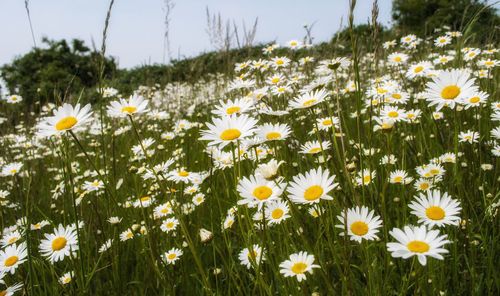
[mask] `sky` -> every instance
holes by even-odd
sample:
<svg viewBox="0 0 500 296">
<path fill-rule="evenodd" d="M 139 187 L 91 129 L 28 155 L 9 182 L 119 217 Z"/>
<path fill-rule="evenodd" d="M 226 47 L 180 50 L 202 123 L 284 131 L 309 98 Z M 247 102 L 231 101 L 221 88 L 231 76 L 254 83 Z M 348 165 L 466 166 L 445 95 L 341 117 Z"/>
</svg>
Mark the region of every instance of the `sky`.
<svg viewBox="0 0 500 296">
<path fill-rule="evenodd" d="M 169 35 L 172 58 L 176 59 L 195 56 L 215 49 L 211 44 L 206 30 L 207 26 L 206 7 L 212 13 L 220 13 L 222 19 L 233 21 L 238 25 L 241 39 L 243 21 L 249 30 L 258 16 L 258 24 L 254 43 L 265 43 L 273 41 L 283 44 L 292 39 L 302 40 L 305 34 L 303 24 L 312 25 L 312 34 L 315 43 L 329 40 L 341 26 L 346 27 L 348 22 L 349 0 L 171 0 L 175 5 L 170 15 Z M 163 63 L 164 59 L 165 7 L 165 0 L 115 0 L 111 15 L 106 41 L 107 49 L 106 54 L 116 58 L 120 68 L 129 68 L 146 64 Z M 92 41 L 100 48 L 106 15 L 110 0 L 29 0 L 29 7 L 36 44 L 41 47 L 42 36 L 54 40 L 78 38 L 84 40 L 87 46 L 92 47 Z M 34 45 L 23 0 L 0 0 L 0 65 L 11 62 L 14 58 L 30 51 Z M 355 12 L 355 23 L 365 23 L 371 15 L 372 0 L 358 0 Z M 379 22 L 390 26 L 391 14 L 391 0 L 379 0 Z"/>
<path fill-rule="evenodd" d="M 346 27 L 348 23 L 349 0 L 171 0 L 175 5 L 171 13 L 169 30 L 172 58 L 179 59 L 195 56 L 215 49 L 211 44 L 206 30 L 207 26 L 206 7 L 213 13 L 220 13 L 223 20 L 228 20 L 237 23 L 241 37 L 243 21 L 249 29 L 257 16 L 258 22 L 255 43 L 265 43 L 273 41 L 283 44 L 292 39 L 302 40 L 305 34 L 304 24 L 313 25 L 312 32 L 315 43 L 329 40 L 341 27 Z M 149 64 L 168 62 L 168 56 L 164 61 L 165 0 L 115 0 L 111 15 L 106 44 L 107 48 L 106 54 L 115 57 L 120 68 L 129 68 Z M 84 40 L 87 46 L 92 47 L 92 41 L 100 49 L 106 15 L 110 0 L 29 0 L 29 8 L 36 42 L 39 47 L 43 36 L 52 40 L 71 39 L 76 38 Z M 0 0 L 0 65 L 11 62 L 16 56 L 20 56 L 30 51 L 34 45 L 27 16 L 24 0 Z M 372 0 L 358 0 L 355 11 L 355 24 L 366 23 L 371 16 Z M 379 0 L 379 22 L 387 26 L 391 26 L 391 0 Z M 500 8 L 498 1 L 495 8 Z M 496 1 L 486 1 L 491 4 Z"/>
</svg>

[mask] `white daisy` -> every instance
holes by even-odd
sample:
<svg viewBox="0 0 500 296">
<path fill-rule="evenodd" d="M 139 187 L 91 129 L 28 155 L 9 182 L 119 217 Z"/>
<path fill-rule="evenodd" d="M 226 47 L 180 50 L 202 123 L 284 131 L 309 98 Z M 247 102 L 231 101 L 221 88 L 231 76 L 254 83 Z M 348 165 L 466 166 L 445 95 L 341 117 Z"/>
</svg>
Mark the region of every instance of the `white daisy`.
<svg viewBox="0 0 500 296">
<path fill-rule="evenodd" d="M 169 218 L 162 222 L 160 228 L 162 231 L 167 233 L 171 231 L 176 229 L 179 222 L 176 218 Z"/>
<path fill-rule="evenodd" d="M 92 121 L 91 115 L 92 115 L 90 103 L 86 105 L 80 109 L 80 104 L 77 104 L 74 108 L 72 105 L 65 103 L 54 111 L 54 115 L 49 117 L 44 118 L 37 126 L 39 130 L 41 136 L 46 136 L 46 137 L 60 134 L 68 130 L 75 130 Z"/>
<path fill-rule="evenodd" d="M 242 265 L 245 265 L 248 269 L 252 268 L 254 264 L 259 265 L 262 261 L 266 260 L 262 249 L 259 245 L 255 244 L 252 247 L 253 250 L 251 251 L 247 248 L 243 249 L 239 254 L 238 256 L 240 261 Z"/>
<path fill-rule="evenodd" d="M 285 139 L 289 136 L 291 132 L 290 127 L 286 124 L 276 124 L 266 123 L 260 126 L 257 126 L 256 135 L 258 137 L 262 140 L 262 142 L 277 140 L 281 140 Z"/>
<path fill-rule="evenodd" d="M 260 211 L 263 204 L 279 198 L 283 191 L 285 186 L 278 182 L 270 181 L 266 180 L 263 176 L 257 174 L 251 176 L 248 178 L 245 177 L 240 180 L 237 186 L 237 190 L 242 199 L 237 202 L 240 205 L 246 204 L 252 208 L 257 206 Z"/>
<path fill-rule="evenodd" d="M 329 94 L 326 90 L 322 89 L 305 93 L 293 99 L 294 100 L 290 102 L 290 107 L 294 109 L 302 109 L 311 107 L 318 104 L 322 102 L 326 99 Z"/>
<path fill-rule="evenodd" d="M 420 195 L 415 197 L 416 200 L 409 204 L 409 208 L 414 210 L 410 212 L 417 216 L 420 223 L 423 223 L 430 228 L 436 226 L 440 227 L 446 225 L 458 225 L 461 219 L 459 216 L 461 208 L 459 201 L 453 199 L 446 193 L 441 194 L 440 190 L 429 190 L 426 195 L 421 193 Z"/>
<path fill-rule="evenodd" d="M 0 273 L 9 273 L 14 274 L 17 267 L 26 261 L 27 253 L 27 247 L 25 243 L 22 243 L 18 245 L 11 245 L 7 246 L 4 250 L 0 250 Z"/>
<path fill-rule="evenodd" d="M 362 206 L 360 209 L 359 207 L 348 209 L 347 212 L 347 232 L 351 239 L 361 243 L 362 239 L 373 240 L 378 238 L 376 234 L 381 226 L 382 222 L 379 216 L 374 216 L 374 210 L 369 211 L 367 207 Z M 344 214 L 337 217 L 342 224 L 336 225 L 336 227 L 341 229 L 345 229 L 344 220 L 345 222 L 345 211 Z M 346 233 L 345 232 L 338 233 L 342 236 Z"/>
<path fill-rule="evenodd" d="M 319 265 L 314 264 L 314 255 L 310 255 L 306 252 L 302 251 L 298 253 L 291 254 L 289 260 L 286 260 L 279 265 L 280 269 L 280 273 L 284 274 L 285 277 L 291 277 L 296 276 L 299 282 L 306 279 L 305 272 L 313 273 L 313 268 L 320 268 Z"/>
<path fill-rule="evenodd" d="M 73 224 L 65 227 L 61 224 L 55 230 L 53 234 L 45 234 L 45 239 L 41 240 L 40 245 L 40 251 L 43 256 L 47 257 L 51 263 L 57 262 L 63 260 L 65 256 L 69 256 L 71 252 L 78 250 L 78 241 L 77 237 L 76 228 Z"/>
<path fill-rule="evenodd" d="M 338 183 L 334 183 L 335 175 L 329 176 L 329 170 L 327 169 L 323 170 L 320 166 L 318 169 L 312 169 L 304 174 L 306 175 L 300 174 L 293 177 L 293 181 L 291 181 L 287 190 L 289 197 L 292 202 L 302 204 L 312 204 L 319 203 L 320 199 L 329 200 L 334 199 L 326 194 L 338 186 Z"/>
<path fill-rule="evenodd" d="M 141 95 L 134 94 L 127 99 L 129 100 L 121 99 L 118 101 L 112 101 L 108 107 L 107 105 L 107 112 L 109 116 L 114 117 L 125 117 L 129 115 L 133 115 L 148 112 L 147 106 L 149 101 L 144 99 Z"/>
<path fill-rule="evenodd" d="M 209 140 L 208 146 L 217 145 L 221 149 L 230 143 L 252 136 L 255 130 L 255 127 L 257 120 L 246 115 L 237 116 L 235 114 L 221 118 L 213 118 L 213 124 L 207 123 L 208 130 L 201 131 L 202 137 L 198 138 L 201 140 Z"/>
<path fill-rule="evenodd" d="M 276 201 L 272 201 L 266 204 L 265 211 L 265 216 L 267 221 L 269 225 L 279 224 L 286 219 L 292 217 L 288 214 L 289 212 L 289 208 L 287 203 L 283 201 L 277 200 Z"/>
<path fill-rule="evenodd" d="M 413 256 L 417 256 L 421 265 L 426 265 L 427 261 L 426 255 L 441 260 L 445 259 L 440 255 L 449 251 L 441 247 L 451 241 L 446 240 L 447 235 L 439 236 L 439 230 L 431 230 L 427 231 L 426 226 L 424 225 L 418 227 L 404 226 L 404 233 L 401 229 L 395 228 L 389 232 L 398 242 L 396 243 L 392 242 L 387 244 L 387 248 L 393 257 L 397 258 L 402 257 L 404 260 Z"/>
<path fill-rule="evenodd" d="M 162 255 L 163 259 L 166 260 L 167 264 L 171 264 L 174 265 L 177 260 L 179 260 L 183 253 L 182 250 L 181 250 L 177 248 L 172 248 L 172 249 L 166 252 Z"/>
<path fill-rule="evenodd" d="M 426 96 L 430 106 L 437 105 L 437 111 L 446 106 L 454 108 L 456 102 L 460 102 L 469 97 L 473 93 L 477 92 L 477 86 L 474 85 L 474 78 L 470 78 L 470 74 L 466 72 L 462 72 L 461 70 L 454 69 L 452 70 L 441 71 L 437 77 L 433 77 L 433 81 L 426 83 Z"/>
</svg>

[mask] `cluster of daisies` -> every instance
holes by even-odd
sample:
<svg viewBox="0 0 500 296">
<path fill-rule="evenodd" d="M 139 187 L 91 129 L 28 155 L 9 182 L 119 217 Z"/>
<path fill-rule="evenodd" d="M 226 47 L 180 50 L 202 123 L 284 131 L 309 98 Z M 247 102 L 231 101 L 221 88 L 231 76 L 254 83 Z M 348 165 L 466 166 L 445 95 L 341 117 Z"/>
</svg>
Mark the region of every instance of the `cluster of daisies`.
<svg viewBox="0 0 500 296">
<path fill-rule="evenodd" d="M 423 266 L 429 257 L 444 260 L 449 228 L 461 226 L 462 198 L 444 191 L 445 182 L 453 170 L 468 169 L 463 152 L 479 148 L 492 153 L 481 159 L 481 174 L 494 168 L 490 162 L 500 155 L 500 127 L 459 129 L 456 121 L 456 146 L 443 146 L 439 155 L 429 155 L 418 148 L 415 139 L 434 141 L 435 136 L 444 137 L 439 129 L 463 114 L 479 122 L 481 114 L 488 114 L 492 122 L 500 121 L 500 101 L 490 97 L 486 87 L 499 63 L 495 58 L 497 49 L 462 48 L 459 52 L 452 49 L 461 32 L 449 32 L 427 42 L 412 34 L 383 44 L 388 57 L 378 61 L 385 75 L 355 82 L 349 58 L 322 59 L 302 55 L 280 56 L 276 54 L 277 43 L 263 49 L 264 58 L 236 63 L 234 80 L 226 81 L 220 74 L 193 85 L 174 83 L 163 87 L 141 87 L 127 98 L 114 88 L 103 89 L 104 108 L 81 104 L 44 105 L 35 128 L 18 128 L 22 133 L 7 134 L 2 139 L 14 152 L 0 159 L 0 171 L 4 182 L 0 191 L 1 208 L 23 209 L 15 188 L 20 179 L 47 177 L 32 169 L 35 160 L 64 158 L 70 148 L 75 156 L 60 168 L 48 164 L 47 172 L 51 177 L 51 200 L 72 196 L 73 206 L 80 209 L 93 202 L 106 202 L 110 212 L 107 222 L 120 230 L 116 238 L 100 239 L 98 253 L 105 253 L 115 244 L 125 244 L 137 238 L 152 235 L 151 229 L 167 238 L 155 260 L 167 265 L 180 261 L 189 242 L 183 218 L 199 215 L 207 198 L 219 199 L 218 229 L 197 228 L 202 243 L 208 242 L 216 231 L 228 236 L 236 233 L 233 226 L 249 213 L 251 231 L 276 230 L 298 216 L 296 211 L 306 211 L 307 223 L 329 222 L 338 237 L 346 236 L 356 244 L 380 243 L 383 239 L 388 252 L 395 258 L 416 257 Z M 44 258 L 53 265 L 80 257 L 80 242 L 90 239 L 81 220 L 61 225 L 58 216 L 44 216 L 45 220 L 29 225 L 25 216 L 3 230 L 0 242 L 0 280 L 12 275 L 29 260 L 26 237 L 28 232 L 50 228 L 30 255 Z M 237 260 L 249 270 L 257 270 L 273 256 L 284 276 L 302 281 L 317 268 L 322 268 L 312 251 L 300 246 L 294 246 L 295 253 L 284 255 L 253 241 L 239 251 Z M 372 208 L 381 200 L 359 200 L 358 196 L 378 186 L 409 192 L 413 199 L 397 211 L 410 213 L 408 219 L 388 232 L 391 237 L 378 237 L 389 217 L 378 216 L 380 207 Z M 434 45 L 439 51 L 417 60 L 415 53 L 419 46 Z M 226 194 L 210 192 L 211 185 L 216 182 L 231 184 Z M 373 138 L 356 137 L 355 124 L 363 124 Z M 93 166 L 107 158 L 118 167 L 111 171 Z M 59 279 L 60 284 L 70 283 L 76 271 L 64 270 Z M 310 46 L 293 39 L 286 46 L 293 50 L 306 49 Z M 118 157 L 107 149 L 104 136 L 112 138 L 112 148 L 118 147 Z M 359 61 L 368 71 L 374 57 L 368 54 Z M 152 225 L 136 219 L 136 213 L 150 217 Z M 497 203 L 491 202 L 489 215 L 496 215 Z M 13 293 L 23 286 L 15 283 L 6 290 Z M 23 100 L 18 96 L 12 96 L 6 100 L 13 103 Z M 391 146 L 391 136 L 401 142 L 401 146 Z M 62 210 L 53 203 L 54 214 Z M 463 61 L 463 68 L 456 68 L 457 61 Z M 425 131 L 436 127 L 435 135 Z M 446 135 L 455 133 L 450 127 Z M 372 138 L 384 140 L 372 142 Z"/>
</svg>

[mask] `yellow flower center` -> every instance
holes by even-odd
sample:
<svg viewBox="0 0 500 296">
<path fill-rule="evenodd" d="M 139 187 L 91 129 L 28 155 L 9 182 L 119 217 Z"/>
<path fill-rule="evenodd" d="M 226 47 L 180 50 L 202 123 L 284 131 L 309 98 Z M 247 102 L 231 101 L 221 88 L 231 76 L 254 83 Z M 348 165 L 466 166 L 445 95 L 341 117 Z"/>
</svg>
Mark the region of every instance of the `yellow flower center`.
<svg viewBox="0 0 500 296">
<path fill-rule="evenodd" d="M 383 94 L 381 93 L 386 93 L 388 90 L 382 88 L 378 88 L 377 91 L 377 92 Z"/>
<path fill-rule="evenodd" d="M 132 114 L 136 109 L 136 107 L 127 106 L 127 107 L 122 108 L 121 113 L 128 112 L 126 113 Z"/>
<path fill-rule="evenodd" d="M 432 206 L 428 208 L 427 208 L 425 213 L 428 218 L 434 220 L 441 220 L 445 217 L 445 213 L 443 209 L 441 207 L 437 206 Z"/>
<path fill-rule="evenodd" d="M 52 243 L 52 250 L 57 251 L 61 250 L 62 249 L 66 246 L 67 242 L 66 238 L 62 237 L 57 237 Z"/>
<path fill-rule="evenodd" d="M 131 238 L 133 235 L 134 234 L 130 232 L 126 234 L 126 238 Z"/>
<path fill-rule="evenodd" d="M 411 37 L 407 37 L 406 39 L 405 37 L 405 41 L 407 41 L 407 42 L 412 40 Z"/>
<path fill-rule="evenodd" d="M 275 78 L 270 81 L 274 84 L 276 84 L 281 80 L 279 78 Z"/>
<path fill-rule="evenodd" d="M 147 197 L 143 197 L 139 200 L 142 202 L 145 202 L 149 200 L 149 197 L 145 196 Z"/>
<path fill-rule="evenodd" d="M 174 253 L 170 254 L 168 256 L 169 261 L 170 260 L 172 260 L 176 258 L 176 254 Z"/>
<path fill-rule="evenodd" d="M 179 171 L 178 174 L 180 177 L 187 177 L 189 174 L 189 172 L 183 171 Z"/>
<path fill-rule="evenodd" d="M 253 258 L 257 258 L 258 254 L 256 251 L 253 251 Z M 248 254 L 248 258 L 252 258 L 252 254 L 250 251 Z"/>
<path fill-rule="evenodd" d="M 400 57 L 395 57 L 394 60 L 395 62 L 399 62 L 403 59 Z"/>
<path fill-rule="evenodd" d="M 439 41 L 440 43 L 444 43 L 448 40 L 444 39 L 440 39 Z"/>
<path fill-rule="evenodd" d="M 415 73 L 419 73 L 420 72 L 424 69 L 423 68 L 422 66 L 419 66 L 415 68 L 414 71 Z"/>
<path fill-rule="evenodd" d="M 315 100 L 317 99 L 312 99 L 310 100 L 309 100 L 303 103 L 304 108 L 305 107 L 309 106 L 317 101 Z"/>
<path fill-rule="evenodd" d="M 18 240 L 18 237 L 14 237 L 12 238 L 7 242 L 12 243 L 13 243 Z"/>
<path fill-rule="evenodd" d="M 487 61 L 486 60 L 485 65 L 492 65 L 495 63 L 491 61 Z"/>
<path fill-rule="evenodd" d="M 234 113 L 239 111 L 240 109 L 240 107 L 236 106 L 232 107 L 231 107 L 226 110 L 226 113 L 230 115 Z"/>
<path fill-rule="evenodd" d="M 443 58 L 441 58 L 440 60 L 441 62 L 445 62 L 449 59 Z"/>
<path fill-rule="evenodd" d="M 456 98 L 460 93 L 461 92 L 460 88 L 455 85 L 449 85 L 451 86 L 447 86 L 442 90 L 441 94 L 442 98 L 448 100 L 452 100 Z"/>
<path fill-rule="evenodd" d="M 426 243 L 422 241 L 411 241 L 411 242 L 407 244 L 407 248 L 412 252 L 417 253 L 423 253 L 427 252 L 430 248 L 430 246 Z"/>
<path fill-rule="evenodd" d="M 401 182 L 403 178 L 400 176 L 398 176 L 394 178 L 394 182 Z"/>
<path fill-rule="evenodd" d="M 476 54 L 473 52 L 469 54 L 469 57 L 472 57 Z"/>
<path fill-rule="evenodd" d="M 223 131 L 220 137 L 222 141 L 229 141 L 234 140 L 240 137 L 241 136 L 241 132 L 237 129 L 228 129 L 224 131 Z"/>
<path fill-rule="evenodd" d="M 68 277 L 64 279 L 64 282 L 67 283 L 71 281 L 71 277 Z"/>
<path fill-rule="evenodd" d="M 278 89 L 278 92 L 282 92 L 286 90 L 286 88 L 284 87 L 282 87 Z"/>
<path fill-rule="evenodd" d="M 332 123 L 332 121 L 328 119 L 326 120 L 325 120 L 321 123 L 326 126 L 330 126 Z"/>
<path fill-rule="evenodd" d="M 310 187 L 305 191 L 304 196 L 305 200 L 309 201 L 313 201 L 316 200 L 321 197 L 323 193 L 323 189 L 322 187 L 317 185 L 314 185 Z"/>
<path fill-rule="evenodd" d="M 392 118 L 394 118 L 398 117 L 399 113 L 398 115 L 398 112 L 394 111 L 392 111 L 388 113 L 388 116 Z"/>
<path fill-rule="evenodd" d="M 257 199 L 261 200 L 265 200 L 270 197 L 272 193 L 272 189 L 266 186 L 260 186 L 256 188 L 255 188 L 253 192 L 253 194 Z"/>
<path fill-rule="evenodd" d="M 17 256 L 12 256 L 8 258 L 7 258 L 4 263 L 5 267 L 9 267 L 14 265 L 19 259 Z"/>
<path fill-rule="evenodd" d="M 431 169 L 429 172 L 433 175 L 435 175 L 439 174 L 440 171 L 436 169 Z"/>
<path fill-rule="evenodd" d="M 14 174 L 18 171 L 16 169 L 12 169 L 10 172 L 10 174 Z"/>
<path fill-rule="evenodd" d="M 272 211 L 271 215 L 273 219 L 278 219 L 282 217 L 284 212 L 283 211 L 282 209 L 276 209 Z"/>
<path fill-rule="evenodd" d="M 243 68 L 247 66 L 246 62 L 245 64 L 244 62 L 241 66 L 240 64 L 240 68 Z"/>
<path fill-rule="evenodd" d="M 266 137 L 267 140 L 272 140 L 277 139 L 281 137 L 281 134 L 277 132 L 271 132 L 267 134 Z"/>
<path fill-rule="evenodd" d="M 298 262 L 293 265 L 291 269 L 293 273 L 297 274 L 301 274 L 306 270 L 307 266 L 307 264 L 302 262 Z"/>
<path fill-rule="evenodd" d="M 162 212 L 164 214 L 169 212 L 169 209 L 167 208 L 165 208 L 161 210 L 161 214 Z M 168 228 L 168 223 L 167 226 Z"/>
<path fill-rule="evenodd" d="M 77 119 L 74 117 L 70 117 L 72 116 L 68 117 L 67 117 L 59 121 L 56 125 L 56 130 L 60 131 L 62 130 L 66 130 L 71 128 L 77 123 Z"/>
<path fill-rule="evenodd" d="M 309 153 L 316 153 L 322 150 L 321 149 L 320 147 L 315 147 L 317 148 L 313 148 L 309 150 Z"/>
<path fill-rule="evenodd" d="M 352 223 L 350 227 L 350 231 L 351 230 L 353 234 L 360 236 L 365 235 L 368 231 L 368 226 L 365 222 L 359 221 L 355 221 L 357 222 Z"/>
<path fill-rule="evenodd" d="M 172 228 L 174 225 L 174 223 L 172 222 L 170 222 L 166 224 L 166 228 Z"/>
<path fill-rule="evenodd" d="M 478 97 L 474 97 L 469 100 L 471 104 L 472 103 L 476 103 L 480 101 L 480 98 Z"/>
<path fill-rule="evenodd" d="M 402 95 L 398 94 L 392 94 L 391 97 L 395 99 L 401 99 L 402 97 Z"/>
<path fill-rule="evenodd" d="M 280 65 L 284 64 L 284 61 L 283 60 L 280 60 L 276 61 L 277 66 L 278 65 Z"/>
<path fill-rule="evenodd" d="M 363 177 L 363 183 L 367 183 L 371 181 L 371 176 L 369 175 L 367 175 Z"/>
</svg>

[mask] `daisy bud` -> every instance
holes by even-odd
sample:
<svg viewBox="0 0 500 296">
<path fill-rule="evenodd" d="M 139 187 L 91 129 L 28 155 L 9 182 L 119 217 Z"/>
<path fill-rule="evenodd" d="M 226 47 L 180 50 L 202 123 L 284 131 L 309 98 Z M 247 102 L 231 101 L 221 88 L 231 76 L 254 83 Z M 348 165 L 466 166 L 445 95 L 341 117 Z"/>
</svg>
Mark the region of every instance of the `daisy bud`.
<svg viewBox="0 0 500 296">
<path fill-rule="evenodd" d="M 396 197 L 392 200 L 395 202 L 399 202 L 400 200 L 400 198 L 398 197 Z"/>
<path fill-rule="evenodd" d="M 133 231 L 135 231 L 141 226 L 138 224 L 133 224 L 131 227 Z"/>
<path fill-rule="evenodd" d="M 222 271 L 220 268 L 216 268 L 215 270 L 214 268 L 213 274 L 216 275 L 220 274 Z"/>
<path fill-rule="evenodd" d="M 183 241 L 182 246 L 184 248 L 188 247 L 188 245 L 186 241 Z"/>
<path fill-rule="evenodd" d="M 211 240 L 213 236 L 213 233 L 206 229 L 202 228 L 199 231 L 200 239 L 202 243 L 205 243 Z"/>
<path fill-rule="evenodd" d="M 485 196 L 488 198 L 492 198 L 494 196 L 490 193 L 489 193 Z"/>
<path fill-rule="evenodd" d="M 261 164 L 257 167 L 257 171 L 268 181 L 273 180 L 278 176 L 278 169 L 281 164 L 285 162 L 283 161 L 278 162 L 274 159 L 272 159 L 266 164 Z"/>
</svg>

